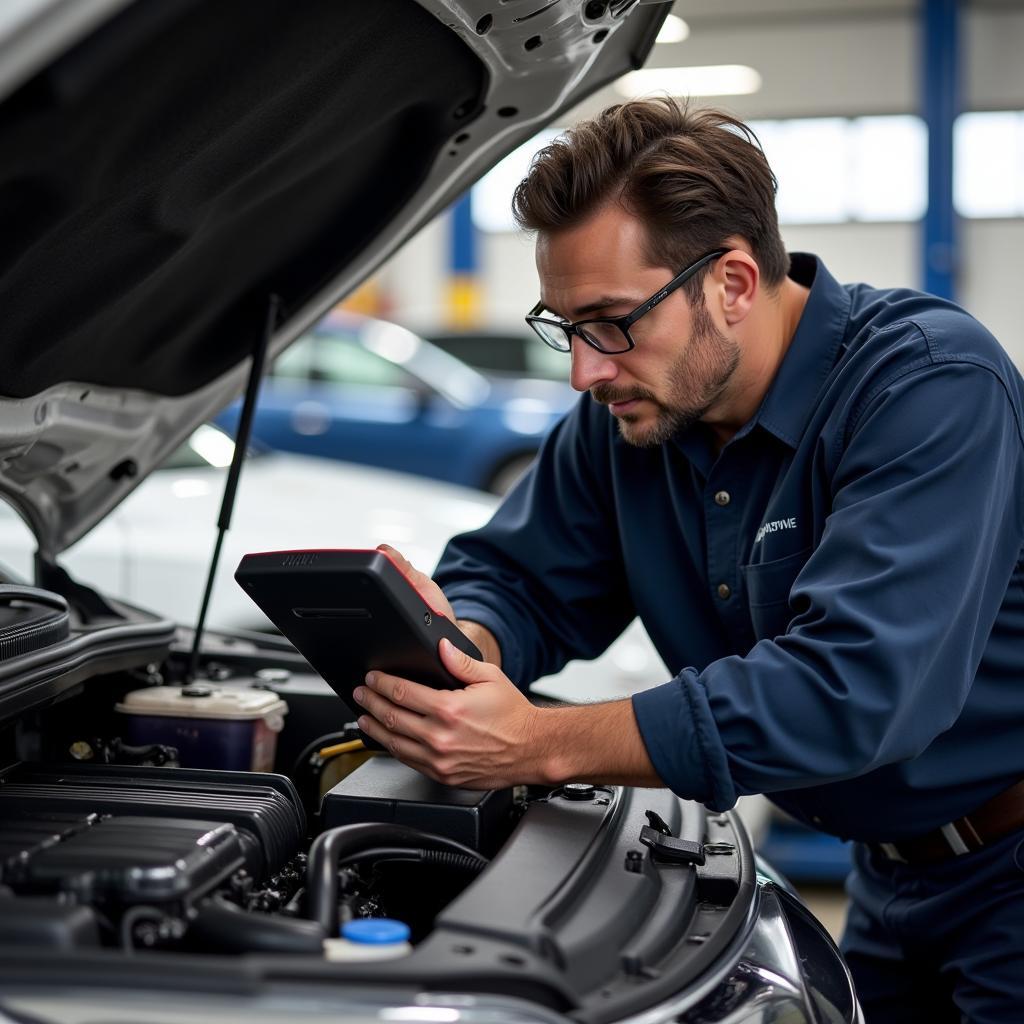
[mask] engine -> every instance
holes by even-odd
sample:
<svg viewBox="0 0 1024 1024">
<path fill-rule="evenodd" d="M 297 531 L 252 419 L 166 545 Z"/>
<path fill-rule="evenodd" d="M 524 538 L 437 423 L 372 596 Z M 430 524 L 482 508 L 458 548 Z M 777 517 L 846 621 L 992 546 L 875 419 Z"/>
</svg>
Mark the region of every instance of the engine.
<svg viewBox="0 0 1024 1024">
<path fill-rule="evenodd" d="M 291 709 L 280 745 L 265 742 L 263 701 L 278 715 L 282 700 L 243 679 L 216 687 L 158 685 L 141 692 L 147 703 L 145 715 L 130 715 L 138 702 L 122 692 L 133 678 L 111 679 L 107 693 L 58 705 L 21 730 L 21 746 L 35 749 L 0 773 L 0 947 L 159 949 L 225 954 L 252 952 L 324 954 L 325 941 L 350 919 L 396 917 L 408 925 L 415 941 L 430 932 L 435 916 L 479 874 L 513 828 L 517 814 L 510 791 L 474 794 L 439 786 L 388 757 L 359 753 L 322 757 L 319 751 L 328 739 L 351 740 L 353 731 L 318 736 L 326 713 L 336 712 L 337 698 L 321 681 L 293 680 L 288 696 Z M 249 719 L 230 716 L 250 704 L 261 705 Z M 236 768 L 260 761 L 282 773 Z M 172 704 L 174 714 L 155 714 L 148 706 Z"/>
<path fill-rule="evenodd" d="M 182 940 L 191 927 L 201 934 L 204 901 L 215 894 L 220 909 L 275 911 L 285 906 L 299 888 L 305 872 L 306 817 L 291 782 L 279 776 L 195 770 L 74 764 L 57 767 L 22 766 L 4 775 L 0 788 L 0 880 L 7 898 L 0 900 L 0 936 L 63 946 L 107 944 L 150 947 Z"/>
</svg>

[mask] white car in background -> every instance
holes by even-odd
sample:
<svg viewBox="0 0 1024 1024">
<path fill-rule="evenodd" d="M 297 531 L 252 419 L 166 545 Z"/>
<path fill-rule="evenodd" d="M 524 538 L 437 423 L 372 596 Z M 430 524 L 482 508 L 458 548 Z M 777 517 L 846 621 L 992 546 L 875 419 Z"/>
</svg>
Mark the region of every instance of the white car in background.
<svg viewBox="0 0 1024 1024">
<path fill-rule="evenodd" d="M 207 620 L 208 627 L 227 630 L 268 630 L 271 624 L 232 578 L 235 569 L 245 552 L 298 548 L 371 548 L 389 542 L 418 567 L 430 572 L 451 535 L 483 525 L 499 501 L 493 495 L 399 473 L 298 455 L 260 451 L 250 456 L 243 468 L 231 527 L 225 538 Z M 186 627 L 194 624 L 198 616 L 233 441 L 217 427 L 204 424 L 154 473 L 61 559 L 72 574 L 104 593 L 158 612 Z M 668 675 L 644 630 L 635 622 L 598 661 L 573 663 L 557 676 L 535 682 L 534 691 L 544 696 L 574 702 L 618 698 L 664 681 Z M 9 507 L 0 502 L 0 562 L 24 578 L 32 578 L 30 532 Z"/>
</svg>

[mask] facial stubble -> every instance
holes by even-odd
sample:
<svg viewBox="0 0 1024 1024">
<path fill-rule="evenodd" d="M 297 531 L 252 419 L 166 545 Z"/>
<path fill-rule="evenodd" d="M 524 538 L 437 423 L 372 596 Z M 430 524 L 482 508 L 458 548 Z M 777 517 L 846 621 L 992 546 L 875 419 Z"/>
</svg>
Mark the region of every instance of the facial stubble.
<svg viewBox="0 0 1024 1024">
<path fill-rule="evenodd" d="M 619 432 L 626 442 L 637 447 L 653 447 L 663 443 L 700 420 L 720 398 L 738 366 L 740 353 L 738 345 L 718 330 L 705 306 L 701 305 L 692 309 L 692 328 L 689 342 L 668 367 L 665 374 L 667 393 L 665 399 L 659 399 L 647 389 L 634 389 L 627 393 L 619 393 L 611 386 L 599 385 L 591 392 L 596 401 L 606 404 L 642 398 L 654 405 L 656 411 L 654 423 L 644 431 L 636 428 L 642 417 L 628 412 L 618 417 Z"/>
</svg>

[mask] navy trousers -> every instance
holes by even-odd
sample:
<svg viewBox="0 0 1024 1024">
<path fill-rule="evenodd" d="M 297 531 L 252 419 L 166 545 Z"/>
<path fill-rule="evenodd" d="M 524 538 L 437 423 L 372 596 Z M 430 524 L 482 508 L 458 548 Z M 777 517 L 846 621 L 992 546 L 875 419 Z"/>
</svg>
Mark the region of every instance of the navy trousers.
<svg viewBox="0 0 1024 1024">
<path fill-rule="evenodd" d="M 860 844 L 855 845 L 854 870 L 846 883 L 851 902 L 842 948 L 852 972 L 867 1024 L 963 1024 L 1024 1024 L 1024 832 L 1018 832 L 988 847 L 932 865 L 912 866 L 890 861 Z"/>
</svg>

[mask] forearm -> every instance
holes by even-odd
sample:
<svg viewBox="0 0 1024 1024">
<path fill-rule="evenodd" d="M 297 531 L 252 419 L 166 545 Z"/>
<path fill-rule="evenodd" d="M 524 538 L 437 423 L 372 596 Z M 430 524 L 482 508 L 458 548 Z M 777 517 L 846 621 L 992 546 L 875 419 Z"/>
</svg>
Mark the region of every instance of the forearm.
<svg viewBox="0 0 1024 1024">
<path fill-rule="evenodd" d="M 571 781 L 651 787 L 665 786 L 653 768 L 636 721 L 631 699 L 579 706 L 536 709 L 534 738 L 540 773 L 546 781 L 557 784 Z"/>
</svg>

